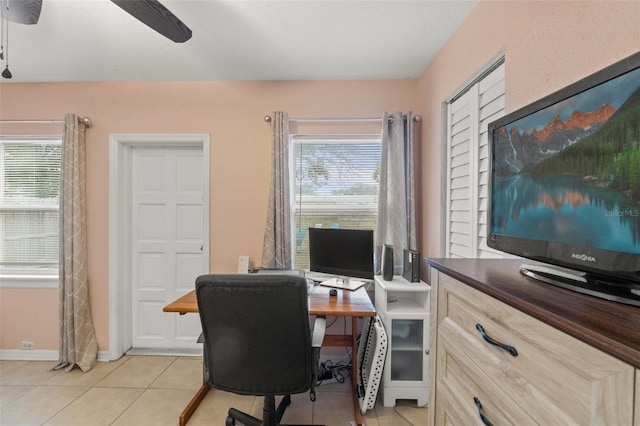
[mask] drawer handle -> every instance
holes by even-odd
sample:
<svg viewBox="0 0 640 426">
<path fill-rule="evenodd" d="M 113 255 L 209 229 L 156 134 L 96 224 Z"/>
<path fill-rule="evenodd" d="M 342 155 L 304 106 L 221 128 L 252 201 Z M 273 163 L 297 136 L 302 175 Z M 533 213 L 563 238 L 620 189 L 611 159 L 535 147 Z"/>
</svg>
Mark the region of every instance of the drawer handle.
<svg viewBox="0 0 640 426">
<path fill-rule="evenodd" d="M 484 414 L 481 402 L 480 402 L 479 398 L 475 397 L 474 396 L 474 401 L 478 411 L 479 416 L 481 420 L 485 426 L 493 426 L 493 424 L 488 420 Z"/>
<path fill-rule="evenodd" d="M 510 353 L 510 354 L 515 357 L 519 355 L 515 347 L 501 343 L 487 335 L 482 325 L 478 323 L 476 324 L 476 328 L 479 332 L 482 338 L 487 342 L 491 344 L 499 347 Z"/>
</svg>

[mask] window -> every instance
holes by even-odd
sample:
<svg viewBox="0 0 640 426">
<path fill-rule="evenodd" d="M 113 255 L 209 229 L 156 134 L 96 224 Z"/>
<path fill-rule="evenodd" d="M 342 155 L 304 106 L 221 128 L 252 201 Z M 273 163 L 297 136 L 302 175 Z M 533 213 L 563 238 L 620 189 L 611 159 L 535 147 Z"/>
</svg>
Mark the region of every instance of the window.
<svg viewBox="0 0 640 426">
<path fill-rule="evenodd" d="M 61 138 L 0 138 L 0 273 L 3 277 L 48 276 L 57 275 L 59 228 L 58 216 L 61 160 Z"/>
<path fill-rule="evenodd" d="M 488 172 L 489 162 L 487 132 L 488 123 L 504 115 L 505 106 L 504 95 L 504 63 L 500 60 L 494 68 L 484 74 L 447 105 L 447 166 L 446 189 L 447 200 L 445 208 L 446 228 L 444 253 L 446 257 L 480 258 L 485 257 L 502 257 L 501 253 L 486 246 L 488 195 Z"/>
<path fill-rule="evenodd" d="M 290 180 L 293 187 L 291 192 L 294 254 L 293 264 L 296 269 L 309 269 L 308 240 L 308 227 L 335 227 L 355 229 L 375 229 L 377 217 L 377 205 L 379 182 L 381 146 L 380 136 L 291 136 L 291 154 Z"/>
</svg>

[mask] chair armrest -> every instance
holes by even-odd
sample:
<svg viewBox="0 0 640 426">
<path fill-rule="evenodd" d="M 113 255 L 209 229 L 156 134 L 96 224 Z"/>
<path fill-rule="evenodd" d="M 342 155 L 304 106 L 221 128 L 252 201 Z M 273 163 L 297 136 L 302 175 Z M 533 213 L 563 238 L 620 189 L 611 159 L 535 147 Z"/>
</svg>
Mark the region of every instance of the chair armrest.
<svg viewBox="0 0 640 426">
<path fill-rule="evenodd" d="M 317 316 L 315 319 L 313 332 L 312 337 L 312 347 L 316 348 L 320 348 L 324 339 L 326 330 L 326 317 L 322 316 Z"/>
</svg>

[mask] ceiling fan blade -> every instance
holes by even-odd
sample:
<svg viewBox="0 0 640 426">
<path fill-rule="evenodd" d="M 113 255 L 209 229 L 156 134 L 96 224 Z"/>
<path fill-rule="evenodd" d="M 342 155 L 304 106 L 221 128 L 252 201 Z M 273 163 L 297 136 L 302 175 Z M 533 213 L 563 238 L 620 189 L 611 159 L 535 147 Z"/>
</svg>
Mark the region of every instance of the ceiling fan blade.
<svg viewBox="0 0 640 426">
<path fill-rule="evenodd" d="M 13 22 L 24 24 L 32 25 L 38 22 L 42 6 L 42 0 L 22 0 L 18 1 L 0 0 L 0 15 L 5 18 Z"/>
<path fill-rule="evenodd" d="M 113 0 L 111 1 L 140 21 L 176 43 L 182 43 L 190 39 L 192 35 L 192 31 L 178 18 L 157 0 Z"/>
</svg>

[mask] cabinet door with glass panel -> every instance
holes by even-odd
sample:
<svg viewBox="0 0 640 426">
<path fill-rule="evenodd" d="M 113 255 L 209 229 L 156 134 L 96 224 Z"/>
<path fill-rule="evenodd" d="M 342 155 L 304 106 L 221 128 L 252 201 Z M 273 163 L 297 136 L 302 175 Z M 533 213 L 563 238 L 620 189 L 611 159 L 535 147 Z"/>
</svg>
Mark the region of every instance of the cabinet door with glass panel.
<svg viewBox="0 0 640 426">
<path fill-rule="evenodd" d="M 424 351 L 425 353 L 424 342 L 429 338 L 426 336 L 427 328 L 423 319 L 407 319 L 393 318 L 389 321 L 391 325 L 391 357 L 390 368 L 388 372 L 388 379 L 389 383 L 396 381 L 422 381 L 424 378 Z"/>
<path fill-rule="evenodd" d="M 428 354 L 429 330 L 428 317 L 423 315 L 419 317 L 407 314 L 390 314 L 385 322 L 388 326 L 389 344 L 386 366 L 384 373 L 383 402 L 384 406 L 394 406 L 397 399 L 416 399 L 418 406 L 425 406 L 428 401 Z"/>
</svg>

